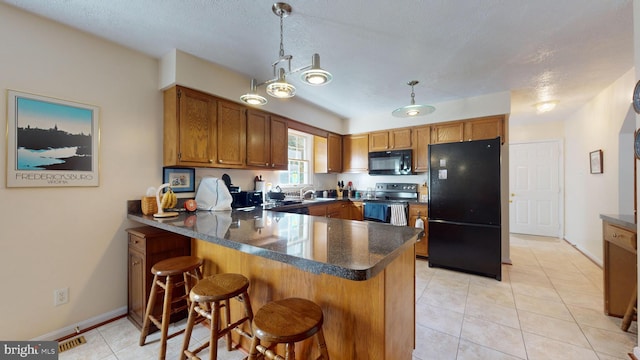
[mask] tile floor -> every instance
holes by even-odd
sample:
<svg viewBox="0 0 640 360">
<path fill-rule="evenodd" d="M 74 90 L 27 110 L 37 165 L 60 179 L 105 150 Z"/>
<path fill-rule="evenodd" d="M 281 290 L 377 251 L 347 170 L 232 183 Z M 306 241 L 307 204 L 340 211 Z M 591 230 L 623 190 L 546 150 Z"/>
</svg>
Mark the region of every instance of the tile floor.
<svg viewBox="0 0 640 360">
<path fill-rule="evenodd" d="M 602 360 L 629 359 L 627 355 L 637 343 L 638 326 L 634 321 L 628 334 L 620 330 L 620 319 L 603 315 L 603 282 L 601 269 L 564 241 L 552 238 L 517 235 L 511 234 L 511 258 L 514 265 L 503 265 L 503 281 L 428 267 L 426 261 L 417 261 L 416 292 L 416 347 L 412 360 L 453 359 L 461 360 L 480 359 L 598 359 Z M 156 359 L 158 347 L 158 334 L 150 336 L 148 346 L 137 346 L 139 332 L 127 319 L 122 319 L 83 334 L 88 343 L 59 354 L 59 359 L 102 359 L 107 360 Z M 177 359 L 183 336 L 177 336 L 169 341 L 167 359 Z M 219 359 L 242 360 L 246 355 L 239 351 L 227 352 L 221 340 Z M 193 335 L 193 341 L 200 342 L 207 340 L 208 331 L 199 325 Z M 201 354 L 203 358 L 209 358 L 207 352 Z"/>
</svg>

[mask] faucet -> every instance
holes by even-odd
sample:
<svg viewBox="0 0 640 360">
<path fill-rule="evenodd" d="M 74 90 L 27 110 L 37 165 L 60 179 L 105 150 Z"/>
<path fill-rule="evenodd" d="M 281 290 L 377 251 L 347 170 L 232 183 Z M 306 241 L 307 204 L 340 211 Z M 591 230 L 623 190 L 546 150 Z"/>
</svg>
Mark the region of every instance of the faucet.
<svg viewBox="0 0 640 360">
<path fill-rule="evenodd" d="M 300 189 L 300 198 L 303 199 L 308 195 L 306 194 L 311 194 L 311 198 L 314 198 L 315 196 L 315 191 L 313 188 L 306 187 L 304 187 Z M 305 190 L 305 189 L 308 189 L 306 191 Z"/>
</svg>

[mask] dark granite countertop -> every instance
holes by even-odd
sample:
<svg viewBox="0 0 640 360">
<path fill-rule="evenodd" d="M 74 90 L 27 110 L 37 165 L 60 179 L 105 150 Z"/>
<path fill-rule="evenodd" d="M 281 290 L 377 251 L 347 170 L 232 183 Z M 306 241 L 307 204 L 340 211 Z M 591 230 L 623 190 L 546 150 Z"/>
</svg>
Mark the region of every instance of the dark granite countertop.
<svg viewBox="0 0 640 360">
<path fill-rule="evenodd" d="M 159 219 L 149 215 L 143 215 L 130 200 L 128 207 L 128 219 L 190 237 L 210 242 L 250 254 L 289 264 L 309 272 L 318 274 L 323 273 L 351 280 L 366 280 L 374 277 L 410 246 L 414 246 L 421 229 L 362 221 L 345 220 L 264 210 L 260 207 L 248 210 L 237 210 L 221 212 L 198 211 L 194 213 L 183 212 L 177 217 Z"/>
<path fill-rule="evenodd" d="M 612 224 L 618 225 L 622 227 L 626 228 L 631 231 L 636 232 L 637 226 L 633 215 L 625 214 L 600 214 L 600 218 Z"/>
</svg>

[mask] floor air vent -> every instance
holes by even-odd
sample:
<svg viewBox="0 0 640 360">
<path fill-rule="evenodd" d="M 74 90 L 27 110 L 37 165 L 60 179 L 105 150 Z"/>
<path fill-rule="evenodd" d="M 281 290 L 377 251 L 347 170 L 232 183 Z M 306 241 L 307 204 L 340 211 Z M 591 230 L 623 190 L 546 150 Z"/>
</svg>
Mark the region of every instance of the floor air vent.
<svg viewBox="0 0 640 360">
<path fill-rule="evenodd" d="M 86 343 L 86 340 L 84 336 L 81 336 L 74 338 L 67 341 L 63 342 L 58 345 L 58 353 L 60 353 L 74 348 L 78 346 Z"/>
</svg>

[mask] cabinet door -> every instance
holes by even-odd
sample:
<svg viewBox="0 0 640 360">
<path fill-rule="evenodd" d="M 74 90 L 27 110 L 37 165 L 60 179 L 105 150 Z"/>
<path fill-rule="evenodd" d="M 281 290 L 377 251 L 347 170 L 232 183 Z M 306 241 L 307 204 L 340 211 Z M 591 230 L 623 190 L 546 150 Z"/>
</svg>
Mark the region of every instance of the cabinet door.
<svg viewBox="0 0 640 360">
<path fill-rule="evenodd" d="M 388 131 L 383 131 L 381 132 L 373 132 L 369 134 L 369 151 L 382 151 L 390 149 L 389 139 L 389 135 Z"/>
<path fill-rule="evenodd" d="M 313 205 L 308 207 L 309 215 L 314 216 L 321 216 L 323 217 L 327 215 L 327 206 L 325 205 Z"/>
<path fill-rule="evenodd" d="M 217 129 L 217 160 L 216 164 L 220 167 L 245 167 L 246 141 L 246 112 L 245 108 L 237 104 L 220 100 L 218 104 Z"/>
<path fill-rule="evenodd" d="M 427 172 L 429 169 L 428 146 L 430 142 L 431 134 L 431 130 L 430 126 L 421 126 L 413 129 L 413 146 L 413 156 L 414 162 L 413 167 L 414 167 L 413 171 L 418 172 Z"/>
<path fill-rule="evenodd" d="M 440 143 L 458 142 L 463 141 L 464 137 L 464 122 L 460 122 L 450 123 L 437 124 L 432 126 L 431 133 L 431 143 L 435 144 Z"/>
<path fill-rule="evenodd" d="M 423 235 L 416 244 L 416 255 L 426 257 L 428 257 L 428 234 L 427 211 L 427 205 L 422 205 L 410 204 L 409 209 L 409 217 L 408 226 L 414 227 L 417 219 L 419 218 L 423 220 L 424 224 L 424 233 Z"/>
<path fill-rule="evenodd" d="M 250 166 L 262 167 L 266 168 L 271 166 L 270 151 L 270 115 L 266 113 L 252 109 L 247 110 L 246 153 L 247 157 L 246 164 Z"/>
<path fill-rule="evenodd" d="M 368 173 L 368 142 L 369 138 L 368 134 L 361 134 L 359 135 L 349 135 L 343 137 L 343 172 L 348 173 Z"/>
<path fill-rule="evenodd" d="M 141 327 L 143 323 L 145 311 L 147 303 L 145 280 L 144 271 L 145 271 L 144 256 L 140 253 L 129 248 L 128 257 L 128 316 Z"/>
<path fill-rule="evenodd" d="M 327 138 L 322 137 L 318 136 L 314 136 L 314 173 L 328 173 L 328 147 Z"/>
<path fill-rule="evenodd" d="M 337 202 L 335 203 L 329 204 L 327 205 L 326 216 L 332 218 L 337 218 L 339 219 L 343 217 L 343 202 Z"/>
<path fill-rule="evenodd" d="M 354 220 L 364 221 L 363 212 L 363 203 L 359 201 L 357 201 L 351 203 L 351 219 Z"/>
<path fill-rule="evenodd" d="M 340 135 L 329 133 L 327 138 L 328 150 L 327 156 L 328 160 L 327 170 L 331 173 L 338 173 L 342 171 L 342 138 Z"/>
<path fill-rule="evenodd" d="M 474 120 L 465 121 L 465 127 L 464 136 L 465 140 L 472 140 L 493 139 L 503 136 L 503 116 L 497 116 L 495 117 L 491 117 Z"/>
<path fill-rule="evenodd" d="M 164 92 L 164 125 L 163 162 L 165 166 L 176 165 L 209 166 L 216 157 L 216 150 L 214 142 L 216 135 L 216 100 L 210 95 L 186 88 L 176 86 Z"/>
<path fill-rule="evenodd" d="M 408 128 L 393 130 L 389 132 L 389 143 L 391 149 L 407 149 L 411 148 L 412 144 L 411 140 L 411 130 L 412 129 Z"/>
<path fill-rule="evenodd" d="M 270 140 L 271 146 L 270 150 L 271 154 L 271 168 L 277 170 L 288 170 L 288 123 L 286 119 L 275 116 L 271 116 L 270 128 L 271 136 Z"/>
</svg>

